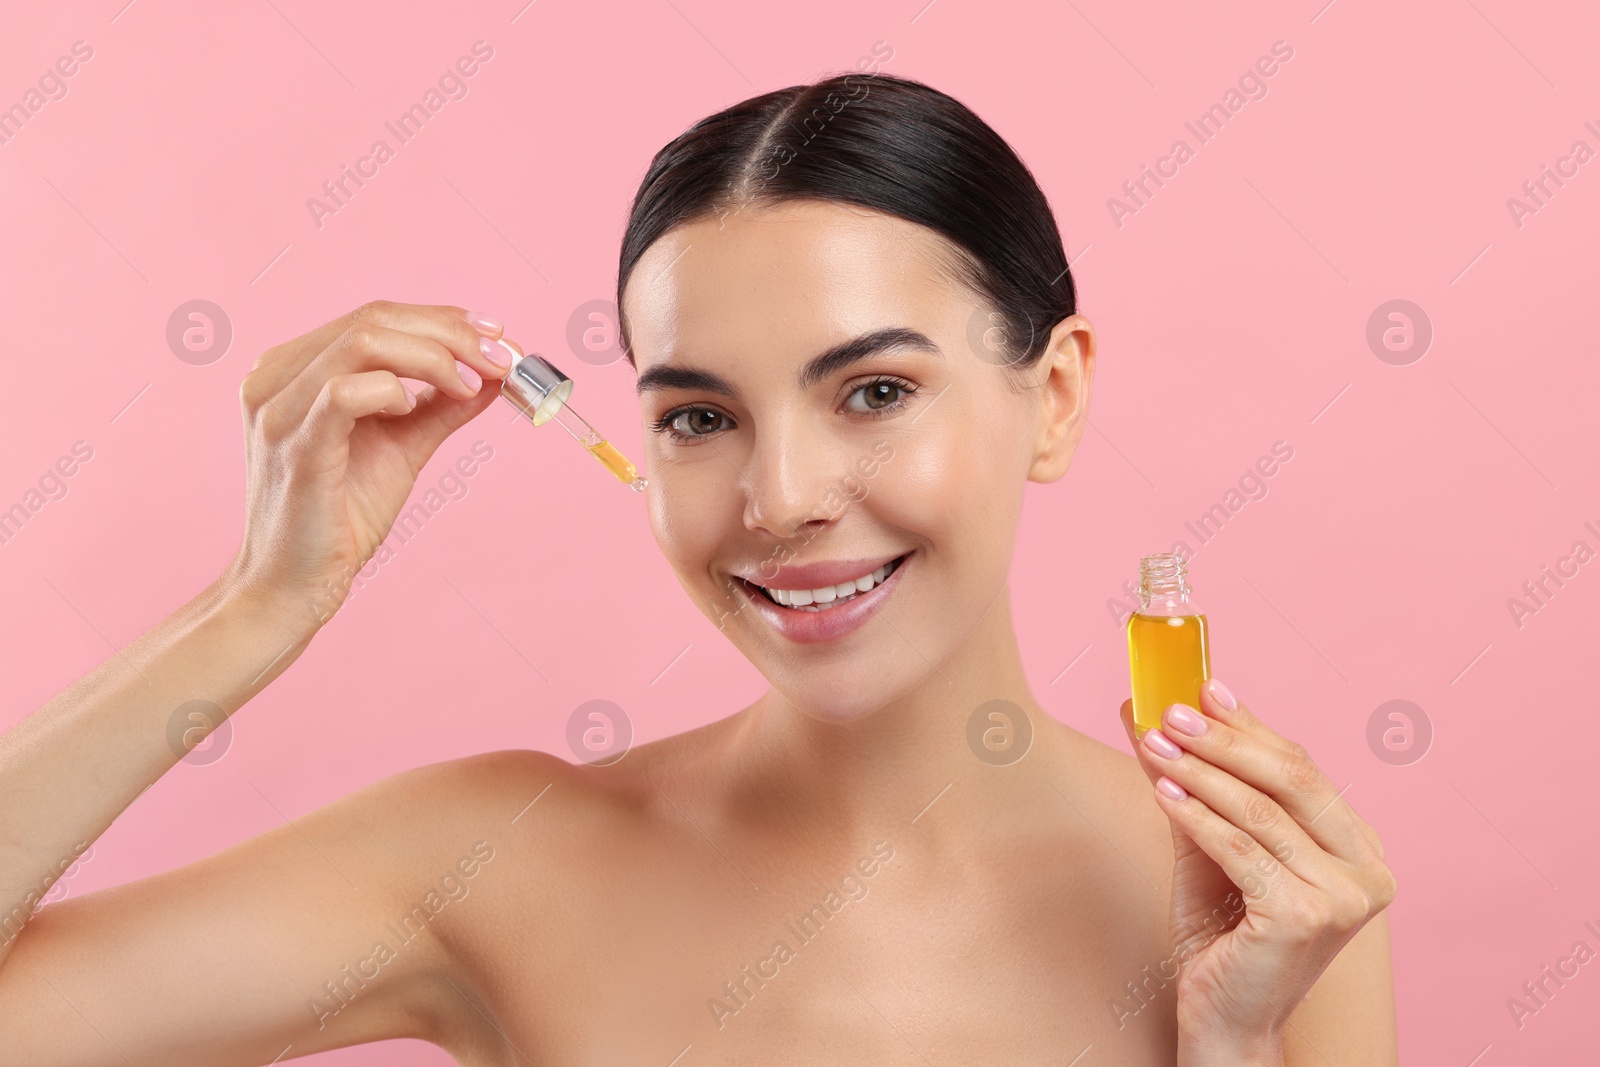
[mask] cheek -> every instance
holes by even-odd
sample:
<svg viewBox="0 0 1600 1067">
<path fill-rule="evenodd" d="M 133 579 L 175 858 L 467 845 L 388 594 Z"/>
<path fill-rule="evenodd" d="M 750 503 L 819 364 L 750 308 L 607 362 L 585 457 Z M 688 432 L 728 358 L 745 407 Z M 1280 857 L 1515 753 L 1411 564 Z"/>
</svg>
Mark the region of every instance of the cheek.
<svg viewBox="0 0 1600 1067">
<path fill-rule="evenodd" d="M 1009 574 L 1026 480 L 1026 451 L 1010 430 L 984 430 L 984 419 L 971 419 L 967 425 L 945 427 L 939 434 L 924 426 L 895 443 L 895 454 L 872 481 L 877 499 L 872 505 L 878 519 L 927 540 L 929 573 L 935 577 L 942 601 L 959 613 L 968 606 L 985 606 Z"/>
<path fill-rule="evenodd" d="M 740 527 L 739 503 L 731 496 L 725 477 L 719 483 L 714 466 L 706 464 L 674 464 L 657 462 L 652 467 L 647 494 L 651 529 L 663 554 L 682 580 L 691 581 L 705 576 L 707 563 L 717 552 L 723 538 Z"/>
<path fill-rule="evenodd" d="M 987 528 L 1016 508 L 1026 476 L 1025 453 L 1013 432 L 988 425 L 983 417 L 954 421 L 937 429 L 924 426 L 894 442 L 894 455 L 873 480 L 891 488 L 901 508 L 920 519 L 915 528 L 929 530 L 979 524 Z"/>
</svg>

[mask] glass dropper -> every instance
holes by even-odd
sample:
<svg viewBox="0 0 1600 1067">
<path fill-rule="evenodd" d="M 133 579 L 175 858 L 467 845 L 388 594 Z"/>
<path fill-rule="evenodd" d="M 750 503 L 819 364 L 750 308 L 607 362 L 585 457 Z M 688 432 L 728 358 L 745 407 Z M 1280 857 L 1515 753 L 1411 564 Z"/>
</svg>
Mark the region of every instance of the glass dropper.
<svg viewBox="0 0 1600 1067">
<path fill-rule="evenodd" d="M 524 355 L 502 338 L 499 343 L 513 355 L 512 368 L 502 383 L 500 394 L 536 427 L 553 419 L 620 480 L 639 493 L 647 487 L 647 480 L 639 476 L 633 464 L 567 403 L 575 383 L 536 352 Z"/>
</svg>

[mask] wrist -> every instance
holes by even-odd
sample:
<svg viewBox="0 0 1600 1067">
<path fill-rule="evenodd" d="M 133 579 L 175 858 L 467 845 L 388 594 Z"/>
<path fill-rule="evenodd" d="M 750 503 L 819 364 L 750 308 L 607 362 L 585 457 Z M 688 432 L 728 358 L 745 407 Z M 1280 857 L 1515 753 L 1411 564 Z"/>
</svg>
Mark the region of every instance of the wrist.
<svg viewBox="0 0 1600 1067">
<path fill-rule="evenodd" d="M 247 566 L 242 551 L 207 591 L 215 606 L 238 620 L 250 619 L 264 626 L 283 631 L 284 639 L 297 638 L 308 641 L 336 611 L 343 599 L 330 583 L 321 591 L 307 591 L 262 578 L 254 569 Z"/>
<path fill-rule="evenodd" d="M 216 579 L 198 599 L 204 602 L 207 615 L 225 620 L 230 629 L 252 633 L 251 644 L 260 641 L 280 647 L 291 646 L 305 647 L 332 614 L 334 605 L 319 604 L 317 598 L 299 594 L 280 586 L 253 580 L 238 565 L 236 560 Z"/>
<path fill-rule="evenodd" d="M 1192 1040 L 1180 1035 L 1177 1063 L 1177 1067 L 1284 1067 L 1281 1033 L 1251 1036 L 1231 1035 L 1224 1039 L 1206 1039 Z"/>
</svg>

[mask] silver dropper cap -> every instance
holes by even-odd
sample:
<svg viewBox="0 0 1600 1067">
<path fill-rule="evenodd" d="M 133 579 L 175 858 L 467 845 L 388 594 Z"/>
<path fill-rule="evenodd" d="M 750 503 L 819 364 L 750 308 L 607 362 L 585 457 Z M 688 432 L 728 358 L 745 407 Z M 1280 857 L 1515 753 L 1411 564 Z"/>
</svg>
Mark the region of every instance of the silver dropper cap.
<svg viewBox="0 0 1600 1067">
<path fill-rule="evenodd" d="M 573 381 L 552 364 L 536 353 L 520 354 L 502 339 L 498 342 L 513 355 L 513 367 L 502 383 L 501 394 L 529 419 L 536 426 L 541 425 L 555 415 L 567 401 L 573 389 Z"/>
</svg>

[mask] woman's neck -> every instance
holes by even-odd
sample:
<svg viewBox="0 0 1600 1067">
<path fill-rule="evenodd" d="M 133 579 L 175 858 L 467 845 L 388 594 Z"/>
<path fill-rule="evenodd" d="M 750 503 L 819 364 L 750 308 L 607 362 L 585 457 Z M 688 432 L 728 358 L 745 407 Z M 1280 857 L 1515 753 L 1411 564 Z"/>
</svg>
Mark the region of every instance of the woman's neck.
<svg viewBox="0 0 1600 1067">
<path fill-rule="evenodd" d="M 1004 589 L 959 646 L 945 659 L 936 663 L 919 686 L 869 714 L 849 722 L 829 722 L 807 714 L 777 690 L 770 690 L 745 711 L 731 741 L 749 790 L 845 833 L 855 828 L 865 833 L 889 820 L 903 826 L 945 789 L 993 788 L 995 765 L 982 759 L 969 743 L 969 721 L 980 706 L 999 699 L 1020 706 L 1037 729 L 1043 714 L 1028 687 L 1012 622 L 1008 587 Z"/>
</svg>

